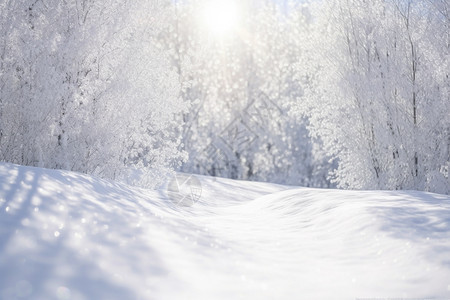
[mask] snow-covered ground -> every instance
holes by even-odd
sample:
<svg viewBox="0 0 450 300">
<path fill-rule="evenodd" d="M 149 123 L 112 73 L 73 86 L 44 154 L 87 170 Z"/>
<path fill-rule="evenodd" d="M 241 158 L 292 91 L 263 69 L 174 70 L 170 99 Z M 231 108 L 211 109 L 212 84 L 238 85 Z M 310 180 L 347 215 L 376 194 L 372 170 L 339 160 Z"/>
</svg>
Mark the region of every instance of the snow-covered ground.
<svg viewBox="0 0 450 300">
<path fill-rule="evenodd" d="M 200 200 L 192 206 L 175 206 L 165 189 L 154 191 L 135 188 L 71 172 L 24 167 L 0 163 L 0 299 L 315 299 L 400 298 L 450 298 L 450 196 L 419 192 L 381 191 L 350 191 L 297 188 L 268 184 L 198 177 L 202 187 Z"/>
</svg>

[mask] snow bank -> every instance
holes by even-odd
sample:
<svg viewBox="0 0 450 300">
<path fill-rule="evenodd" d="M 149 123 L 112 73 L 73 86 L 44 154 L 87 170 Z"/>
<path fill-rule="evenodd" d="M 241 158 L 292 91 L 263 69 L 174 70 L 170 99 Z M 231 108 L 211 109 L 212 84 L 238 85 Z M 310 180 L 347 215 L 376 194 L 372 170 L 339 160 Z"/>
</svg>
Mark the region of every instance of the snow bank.
<svg viewBox="0 0 450 300">
<path fill-rule="evenodd" d="M 421 298 L 450 298 L 450 196 L 419 192 L 367 191 L 349 191 L 297 188 L 268 184 L 199 177 L 202 187 L 201 199 L 191 207 L 175 206 L 163 189 L 154 191 L 135 188 L 71 172 L 24 167 L 1 163 L 0 171 L 0 299 L 292 299 Z"/>
</svg>

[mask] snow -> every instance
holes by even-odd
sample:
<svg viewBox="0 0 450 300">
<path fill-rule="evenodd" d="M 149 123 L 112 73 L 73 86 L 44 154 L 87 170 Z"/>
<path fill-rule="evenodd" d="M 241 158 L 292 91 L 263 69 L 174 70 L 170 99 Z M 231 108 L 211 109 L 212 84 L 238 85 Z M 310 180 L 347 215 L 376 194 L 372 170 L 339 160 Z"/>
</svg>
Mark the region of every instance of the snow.
<svg viewBox="0 0 450 300">
<path fill-rule="evenodd" d="M 450 298 L 450 196 L 414 191 L 350 191 L 301 188 L 198 176 L 202 189 L 200 200 L 192 206 L 175 206 L 164 188 L 157 190 L 145 190 L 72 172 L 41 169 L 0 163 L 0 299 L 337 299 L 378 298 Z"/>
</svg>

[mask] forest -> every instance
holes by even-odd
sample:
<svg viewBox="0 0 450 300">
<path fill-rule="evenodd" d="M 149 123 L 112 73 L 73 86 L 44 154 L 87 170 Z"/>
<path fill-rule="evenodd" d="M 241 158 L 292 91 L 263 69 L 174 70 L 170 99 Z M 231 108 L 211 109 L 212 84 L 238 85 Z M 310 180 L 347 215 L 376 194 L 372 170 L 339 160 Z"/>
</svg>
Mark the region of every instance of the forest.
<svg viewBox="0 0 450 300">
<path fill-rule="evenodd" d="M 348 0 L 274 1 L 264 0 L 219 1 L 212 7 L 206 0 L 1 0 L 0 5 L 0 161 L 22 165 L 74 171 L 125 182 L 144 187 L 156 187 L 173 171 L 239 179 L 309 187 L 384 190 L 416 190 L 450 194 L 450 2 L 446 0 Z"/>
<path fill-rule="evenodd" d="M 28 299 L 73 300 L 102 299 L 289 300 L 450 299 L 450 0 L 0 0 L 0 299 Z"/>
</svg>

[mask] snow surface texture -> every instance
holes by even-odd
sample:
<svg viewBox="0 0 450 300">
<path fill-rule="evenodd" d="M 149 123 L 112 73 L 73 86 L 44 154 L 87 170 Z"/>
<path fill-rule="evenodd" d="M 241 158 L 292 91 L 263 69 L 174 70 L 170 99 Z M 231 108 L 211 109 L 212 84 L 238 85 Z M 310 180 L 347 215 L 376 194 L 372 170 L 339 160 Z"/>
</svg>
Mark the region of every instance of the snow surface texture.
<svg viewBox="0 0 450 300">
<path fill-rule="evenodd" d="M 308 299 L 349 299 L 382 297 L 423 298 L 427 297 L 450 298 L 450 196 L 420 192 L 322 190 L 199 177 L 202 187 L 201 199 L 191 207 L 174 206 L 163 189 L 155 191 L 135 188 L 71 172 L 24 167 L 1 163 L 0 168 L 0 299 Z"/>
</svg>

